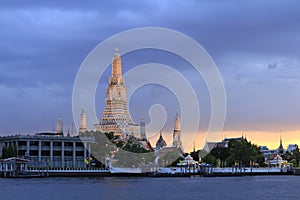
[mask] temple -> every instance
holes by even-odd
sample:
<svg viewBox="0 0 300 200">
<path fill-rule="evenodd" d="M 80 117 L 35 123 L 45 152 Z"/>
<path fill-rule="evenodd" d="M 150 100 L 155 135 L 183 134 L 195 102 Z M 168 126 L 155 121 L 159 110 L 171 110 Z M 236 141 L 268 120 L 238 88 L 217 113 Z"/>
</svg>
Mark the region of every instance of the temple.
<svg viewBox="0 0 300 200">
<path fill-rule="evenodd" d="M 119 136 L 121 138 L 125 139 L 129 136 L 134 136 L 139 138 L 141 137 L 140 133 L 140 129 L 139 125 L 134 123 L 132 119 L 128 110 L 127 104 L 126 93 L 126 88 L 124 84 L 124 80 L 122 74 L 122 62 L 121 57 L 118 51 L 118 48 L 116 48 L 116 51 L 113 57 L 112 64 L 112 74 L 109 80 L 106 95 L 105 107 L 102 116 L 99 121 L 99 123 L 94 126 L 95 131 L 108 132 L 113 132 L 115 136 Z"/>
</svg>

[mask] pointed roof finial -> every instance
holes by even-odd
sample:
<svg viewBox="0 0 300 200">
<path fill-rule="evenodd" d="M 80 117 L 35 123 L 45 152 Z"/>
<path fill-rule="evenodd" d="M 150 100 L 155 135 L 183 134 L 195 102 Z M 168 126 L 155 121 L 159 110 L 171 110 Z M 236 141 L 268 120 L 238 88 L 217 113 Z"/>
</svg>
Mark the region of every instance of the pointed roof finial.
<svg viewBox="0 0 300 200">
<path fill-rule="evenodd" d="M 81 114 L 85 113 L 85 110 L 83 106 L 82 107 Z"/>
<path fill-rule="evenodd" d="M 69 125 L 68 124 L 68 129 L 67 136 L 70 137 Z"/>
<path fill-rule="evenodd" d="M 181 127 L 180 129 L 180 119 L 178 115 L 178 111 L 176 111 L 175 125 L 175 130 L 180 131 Z"/>
<path fill-rule="evenodd" d="M 195 154 L 195 138 L 194 141 L 193 151 Z"/>
<path fill-rule="evenodd" d="M 118 50 L 119 52 L 118 46 L 118 44 L 115 49 L 117 55 L 119 53 Z"/>
</svg>

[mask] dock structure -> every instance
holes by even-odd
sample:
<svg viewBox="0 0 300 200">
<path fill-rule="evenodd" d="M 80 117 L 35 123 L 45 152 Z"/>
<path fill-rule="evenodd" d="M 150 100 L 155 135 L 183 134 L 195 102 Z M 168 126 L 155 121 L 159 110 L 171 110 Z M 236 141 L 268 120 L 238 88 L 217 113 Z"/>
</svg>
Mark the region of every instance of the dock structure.
<svg viewBox="0 0 300 200">
<path fill-rule="evenodd" d="M 0 172 L 2 172 L 4 178 L 8 177 L 12 177 L 14 178 L 21 177 L 44 176 L 47 174 L 44 174 L 44 170 L 45 169 L 40 169 L 38 173 L 29 173 L 28 168 L 28 163 L 32 162 L 31 161 L 31 160 L 13 157 L 9 158 L 3 159 L 0 160 Z M 41 170 L 42 170 L 42 174 L 41 175 Z"/>
<path fill-rule="evenodd" d="M 31 162 L 31 160 L 13 157 L 12 158 L 2 159 L 0 159 L 0 176 L 6 178 L 25 178 L 48 177 L 77 177 L 82 176 L 86 177 L 91 176 L 108 176 L 109 174 L 109 170 L 105 169 L 99 169 L 95 168 L 91 169 L 77 168 L 55 168 L 49 169 L 47 165 L 42 165 L 39 167 L 28 167 L 28 164 L 32 163 Z"/>
</svg>

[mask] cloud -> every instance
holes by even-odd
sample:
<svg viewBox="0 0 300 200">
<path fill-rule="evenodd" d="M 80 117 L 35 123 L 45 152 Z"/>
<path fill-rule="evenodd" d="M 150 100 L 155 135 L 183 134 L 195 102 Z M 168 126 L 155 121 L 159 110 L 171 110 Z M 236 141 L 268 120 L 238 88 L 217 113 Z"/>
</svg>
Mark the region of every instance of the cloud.
<svg viewBox="0 0 300 200">
<path fill-rule="evenodd" d="M 71 110 L 69 99 L 70 93 L 64 86 L 58 85 L 46 85 L 41 82 L 35 84 L 35 86 L 29 87 L 25 87 L 13 88 L 3 84 L 0 85 L 0 104 L 1 110 L 0 117 L 0 121 L 4 122 L 6 123 L 1 124 L 1 130 L 0 134 L 11 134 L 30 133 L 37 130 L 49 130 L 53 122 L 55 123 L 58 115 L 62 110 Z M 62 116 L 66 116 L 70 117 L 67 112 Z"/>
<path fill-rule="evenodd" d="M 297 127 L 297 120 L 300 112 L 298 108 L 300 71 L 298 58 L 300 50 L 299 42 L 300 28 L 299 24 L 300 16 L 300 2 L 275 0 L 269 1 L 240 1 L 236 0 L 228 1 L 215 0 L 211 1 L 158 1 L 112 1 L 105 3 L 98 1 L 90 1 L 86 3 L 79 1 L 26 1 L 18 0 L 13 2 L 7 1 L 1 3 L 0 14 L 1 37 L 0 48 L 0 100 L 1 110 L 0 119 L 6 122 L 3 131 L 28 130 L 38 126 L 46 128 L 56 116 L 60 112 L 67 117 L 66 121 L 71 121 L 71 95 L 73 82 L 77 71 L 83 59 L 97 44 L 113 34 L 132 28 L 147 26 L 162 26 L 180 31 L 192 37 L 202 44 L 218 65 L 224 80 L 228 97 L 228 115 L 227 128 L 257 127 L 262 129 L 272 126 L 284 126 Z M 180 70 L 191 80 L 193 87 L 197 89 L 197 95 L 204 110 L 205 116 L 209 118 L 209 95 L 199 77 L 194 75 L 193 70 L 188 70 L 188 65 L 184 62 L 164 54 L 148 52 L 148 55 L 138 53 L 123 59 L 125 71 L 139 63 L 156 61 L 160 63 L 171 65 Z M 147 97 L 157 94 L 157 90 L 150 88 Z M 104 77 L 100 84 L 106 83 L 108 77 Z M 146 106 L 152 102 L 144 99 Z M 99 105 L 104 103 L 102 96 Z M 97 89 L 106 89 L 103 85 Z M 106 93 L 102 90 L 98 93 Z M 139 116 L 137 111 L 134 115 Z"/>
<path fill-rule="evenodd" d="M 274 70 L 278 68 L 278 64 L 276 63 L 272 64 L 269 64 L 268 67 L 269 70 Z"/>
<path fill-rule="evenodd" d="M 298 120 L 300 113 L 298 103 L 300 99 L 299 89 L 300 71 L 300 64 L 299 60 L 292 57 L 268 57 L 257 54 L 237 55 L 223 59 L 227 61 L 223 63 L 222 73 L 227 93 L 228 104 L 226 129 L 247 130 L 274 130 L 287 129 L 292 130 L 298 128 Z M 270 70 L 269 63 L 275 63 L 276 68 Z M 240 59 L 232 59 L 237 57 Z"/>
</svg>

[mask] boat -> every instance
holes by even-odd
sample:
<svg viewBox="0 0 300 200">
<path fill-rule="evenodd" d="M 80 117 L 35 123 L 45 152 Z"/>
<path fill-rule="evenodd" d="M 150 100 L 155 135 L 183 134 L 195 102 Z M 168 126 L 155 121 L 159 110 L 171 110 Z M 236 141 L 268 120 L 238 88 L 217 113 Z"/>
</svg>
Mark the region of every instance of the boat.
<svg viewBox="0 0 300 200">
<path fill-rule="evenodd" d="M 109 170 L 111 174 L 140 174 L 142 173 L 142 169 L 141 168 L 137 168 L 121 167 L 110 167 L 110 170 Z"/>
</svg>

